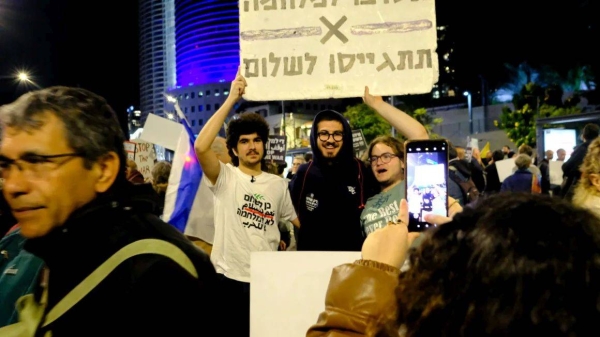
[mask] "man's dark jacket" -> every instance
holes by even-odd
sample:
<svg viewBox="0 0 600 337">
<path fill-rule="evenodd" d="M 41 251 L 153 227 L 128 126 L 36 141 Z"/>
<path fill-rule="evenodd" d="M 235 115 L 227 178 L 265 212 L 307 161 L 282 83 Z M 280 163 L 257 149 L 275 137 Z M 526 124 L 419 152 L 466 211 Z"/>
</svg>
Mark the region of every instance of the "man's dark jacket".
<svg viewBox="0 0 600 337">
<path fill-rule="evenodd" d="M 163 222 L 151 212 L 156 206 L 151 204 L 153 197 L 139 194 L 136 186 L 128 184 L 118 192 L 102 196 L 73 213 L 63 226 L 57 228 L 44 237 L 28 240 L 24 248 L 44 260 L 49 269 L 49 309 L 53 306 L 99 266 L 121 248 L 135 241 L 150 238 L 165 240 L 179 247 L 192 261 L 199 275 L 197 280 L 172 260 L 163 256 L 151 254 L 134 257 L 121 264 L 89 294 L 49 327 L 53 337 L 70 336 L 214 336 L 216 311 L 211 308 L 215 301 L 216 273 L 207 255 L 197 248 L 173 227 Z"/>
</svg>

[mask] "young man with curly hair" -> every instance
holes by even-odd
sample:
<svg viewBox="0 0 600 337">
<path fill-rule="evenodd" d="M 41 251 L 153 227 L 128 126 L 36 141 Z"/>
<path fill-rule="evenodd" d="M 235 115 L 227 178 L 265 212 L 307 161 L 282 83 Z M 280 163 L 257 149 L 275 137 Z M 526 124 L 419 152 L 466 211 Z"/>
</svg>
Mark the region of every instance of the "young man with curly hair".
<svg viewBox="0 0 600 337">
<path fill-rule="evenodd" d="M 294 225 L 300 226 L 292 204 L 286 180 L 278 176 L 263 171 L 263 160 L 269 132 L 269 124 L 257 113 L 243 113 L 230 121 L 227 128 L 226 143 L 233 165 L 223 164 L 212 150 L 211 145 L 229 113 L 242 97 L 246 86 L 245 80 L 239 73 L 231 86 L 230 94 L 222 106 L 209 120 L 203 128 L 195 142 L 195 150 L 203 171 L 203 177 L 214 194 L 214 213 L 215 235 L 211 257 L 221 281 L 221 302 L 231 322 L 230 327 L 236 330 L 231 336 L 249 336 L 250 284 L 250 254 L 254 251 L 277 251 L 280 241 L 280 233 L 278 227 L 279 221 L 291 221 Z"/>
</svg>

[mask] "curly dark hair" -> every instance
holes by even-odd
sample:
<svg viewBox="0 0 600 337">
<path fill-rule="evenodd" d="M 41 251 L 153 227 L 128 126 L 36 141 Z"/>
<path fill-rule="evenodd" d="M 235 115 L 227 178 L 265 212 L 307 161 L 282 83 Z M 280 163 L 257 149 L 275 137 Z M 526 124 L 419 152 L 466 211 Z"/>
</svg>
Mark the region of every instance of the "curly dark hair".
<svg viewBox="0 0 600 337">
<path fill-rule="evenodd" d="M 239 140 L 240 136 L 257 133 L 263 142 L 263 146 L 267 143 L 269 132 L 269 125 L 261 115 L 253 112 L 246 112 L 238 115 L 237 118 L 232 118 L 229 122 L 227 127 L 226 142 L 229 154 L 235 167 L 239 165 L 239 158 L 234 154 L 233 150 L 237 148 L 237 144 Z M 263 164 L 263 168 L 267 167 Z M 263 156 L 265 151 L 263 150 Z"/>
<path fill-rule="evenodd" d="M 475 209 L 466 209 L 451 222 L 431 231 L 410 257 L 411 268 L 400 275 L 397 290 L 398 310 L 396 319 L 375 335 L 379 336 L 398 336 L 399 327 L 407 337 L 434 336 L 510 336 L 522 334 L 538 336 L 590 336 L 598 334 L 596 326 L 600 319 L 600 220 L 589 213 L 563 200 L 540 195 L 510 193 L 510 197 L 500 194 L 484 199 Z"/>
</svg>

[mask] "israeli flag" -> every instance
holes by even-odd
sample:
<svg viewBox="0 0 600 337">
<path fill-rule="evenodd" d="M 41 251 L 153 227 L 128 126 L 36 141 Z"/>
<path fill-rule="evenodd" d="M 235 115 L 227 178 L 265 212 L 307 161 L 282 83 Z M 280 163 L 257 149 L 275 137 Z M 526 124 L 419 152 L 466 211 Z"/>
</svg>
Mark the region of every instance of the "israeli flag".
<svg viewBox="0 0 600 337">
<path fill-rule="evenodd" d="M 195 136 L 188 122 L 177 103 L 175 103 L 175 109 L 183 126 L 175 153 L 173 159 L 165 200 L 163 215 L 163 221 L 167 222 L 175 227 L 180 231 L 184 233 L 189 221 L 191 212 L 198 192 L 203 173 L 194 149 Z"/>
</svg>

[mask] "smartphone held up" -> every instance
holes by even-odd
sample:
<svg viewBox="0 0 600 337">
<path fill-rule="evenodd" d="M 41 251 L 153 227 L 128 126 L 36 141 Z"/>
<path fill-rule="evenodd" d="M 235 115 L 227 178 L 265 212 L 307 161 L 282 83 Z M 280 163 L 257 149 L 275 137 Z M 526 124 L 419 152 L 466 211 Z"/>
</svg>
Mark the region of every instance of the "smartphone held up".
<svg viewBox="0 0 600 337">
<path fill-rule="evenodd" d="M 405 193 L 409 208 L 409 231 L 414 232 L 421 232 L 436 225 L 425 222 L 425 216 L 431 214 L 447 216 L 448 200 L 448 151 L 449 145 L 446 139 L 436 139 L 434 140 L 410 140 L 405 143 L 405 183 L 406 189 Z"/>
</svg>

